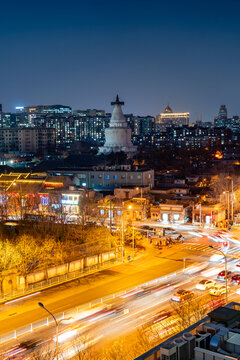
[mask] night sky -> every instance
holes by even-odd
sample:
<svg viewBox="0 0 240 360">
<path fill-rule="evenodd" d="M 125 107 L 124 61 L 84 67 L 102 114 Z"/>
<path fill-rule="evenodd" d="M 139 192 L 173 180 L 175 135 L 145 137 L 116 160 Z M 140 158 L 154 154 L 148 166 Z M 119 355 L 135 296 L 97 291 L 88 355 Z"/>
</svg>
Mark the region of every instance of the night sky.
<svg viewBox="0 0 240 360">
<path fill-rule="evenodd" d="M 176 111 L 190 111 L 192 121 L 196 121 L 202 113 L 203 121 L 212 121 L 222 103 L 227 105 L 229 115 L 240 114 L 240 19 L 240 0 L 217 1 L 153 0 L 118 0 L 68 0 L 64 1 L 58 0 L 12 0 L 0 2 L 0 98 L 4 111 L 14 111 L 14 107 L 19 105 L 58 104 L 70 105 L 75 109 L 97 108 L 111 111 L 110 103 L 117 93 L 125 102 L 124 112 L 139 115 L 154 115 L 162 111 L 168 103 Z"/>
</svg>

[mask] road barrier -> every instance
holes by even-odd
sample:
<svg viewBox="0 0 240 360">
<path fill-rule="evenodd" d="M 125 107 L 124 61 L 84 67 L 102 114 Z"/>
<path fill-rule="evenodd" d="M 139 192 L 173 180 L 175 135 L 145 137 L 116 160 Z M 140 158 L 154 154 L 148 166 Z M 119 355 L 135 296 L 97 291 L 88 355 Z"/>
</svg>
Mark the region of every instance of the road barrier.
<svg viewBox="0 0 240 360">
<path fill-rule="evenodd" d="M 44 280 L 35 284 L 30 284 L 27 289 L 12 290 L 11 293 L 5 293 L 3 297 L 0 299 L 0 303 L 5 303 L 9 301 L 13 301 L 18 298 L 30 295 L 42 290 L 61 284 L 92 274 L 101 270 L 107 269 L 115 265 L 122 263 L 119 259 L 112 259 L 107 261 L 75 271 L 71 272 L 51 278 L 47 280 Z"/>
</svg>

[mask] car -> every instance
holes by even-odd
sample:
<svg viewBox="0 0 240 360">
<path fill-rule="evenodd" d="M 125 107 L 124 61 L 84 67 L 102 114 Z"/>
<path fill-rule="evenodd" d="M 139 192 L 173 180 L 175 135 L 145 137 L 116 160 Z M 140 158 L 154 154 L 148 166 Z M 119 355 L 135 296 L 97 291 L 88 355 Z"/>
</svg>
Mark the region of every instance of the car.
<svg viewBox="0 0 240 360">
<path fill-rule="evenodd" d="M 22 348 L 18 345 L 16 345 L 6 350 L 0 354 L 1 355 L 1 359 L 11 360 L 15 360 L 22 359 L 23 355 L 24 357 L 24 353 L 27 349 L 26 348 Z"/>
<path fill-rule="evenodd" d="M 223 271 L 222 271 L 217 275 L 217 279 L 221 281 L 225 281 L 226 280 L 226 276 L 228 280 L 229 279 L 233 276 L 233 274 L 231 271 L 227 271 L 226 274 L 224 269 Z"/>
<path fill-rule="evenodd" d="M 200 290 L 204 290 L 209 289 L 215 286 L 215 284 L 216 284 L 214 280 L 210 280 L 204 279 L 205 280 L 201 280 L 196 286 L 196 289 Z"/>
<path fill-rule="evenodd" d="M 226 287 L 225 285 L 217 284 L 209 290 L 209 294 L 214 296 L 218 296 L 226 293 Z M 229 286 L 227 289 L 229 290 Z"/>
<path fill-rule="evenodd" d="M 234 285 L 239 285 L 240 283 L 240 274 L 236 274 L 232 276 L 231 281 Z"/>
<path fill-rule="evenodd" d="M 175 283 L 173 282 L 169 283 L 169 282 L 165 283 L 161 283 L 147 286 L 143 288 L 144 292 L 143 293 L 139 293 L 143 295 L 150 294 L 154 293 L 167 288 L 173 285 Z"/>
<path fill-rule="evenodd" d="M 32 349 L 39 345 L 40 344 L 42 340 L 36 340 L 32 339 L 34 340 L 29 340 L 21 343 L 7 350 L 0 354 L 1 355 L 3 356 L 3 359 L 10 360 L 19 360 L 24 358 L 26 354 L 27 351 Z"/>
<path fill-rule="evenodd" d="M 185 300 L 191 299 L 193 297 L 194 293 L 192 291 L 188 290 L 180 290 L 182 289 L 179 290 L 175 293 L 173 295 L 171 299 L 174 301 L 181 302 Z"/>
<path fill-rule="evenodd" d="M 240 262 L 238 262 L 235 266 L 236 271 L 240 271 Z"/>
<path fill-rule="evenodd" d="M 150 326 L 160 322 L 164 320 L 173 315 L 173 313 L 172 311 L 168 311 L 162 310 L 164 311 L 161 311 L 155 314 L 149 318 L 148 319 L 147 323 L 145 324 L 148 326 Z"/>
</svg>

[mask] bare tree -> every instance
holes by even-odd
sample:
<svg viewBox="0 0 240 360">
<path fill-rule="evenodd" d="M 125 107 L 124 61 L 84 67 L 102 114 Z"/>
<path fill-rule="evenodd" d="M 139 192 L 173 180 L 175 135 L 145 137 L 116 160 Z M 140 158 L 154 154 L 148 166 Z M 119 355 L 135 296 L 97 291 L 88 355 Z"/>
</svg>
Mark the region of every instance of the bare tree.
<svg viewBox="0 0 240 360">
<path fill-rule="evenodd" d="M 3 282 L 7 272 L 7 270 L 9 270 L 18 264 L 19 260 L 19 256 L 18 252 L 15 251 L 15 248 L 13 244 L 7 240 L 3 240 L 1 241 L 0 242 L 0 288 L 1 296 L 3 296 Z"/>
<path fill-rule="evenodd" d="M 25 235 L 20 236 L 17 242 L 16 246 L 16 250 L 19 254 L 20 260 L 18 264 L 18 270 L 20 274 L 24 277 L 25 281 L 25 286 L 27 286 L 27 276 L 32 270 L 32 268 L 36 262 L 37 261 L 39 260 L 40 256 L 41 256 L 39 247 L 36 241 L 33 237 L 23 234 Z"/>
</svg>

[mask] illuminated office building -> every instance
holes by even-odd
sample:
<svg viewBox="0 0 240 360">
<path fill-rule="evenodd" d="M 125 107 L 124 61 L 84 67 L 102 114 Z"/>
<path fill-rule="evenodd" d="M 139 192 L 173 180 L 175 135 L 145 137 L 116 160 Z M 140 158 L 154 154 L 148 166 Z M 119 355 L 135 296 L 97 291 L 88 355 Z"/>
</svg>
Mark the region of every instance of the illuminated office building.
<svg viewBox="0 0 240 360">
<path fill-rule="evenodd" d="M 164 112 L 159 114 L 156 116 L 155 127 L 156 131 L 164 131 L 166 128 L 171 127 L 178 126 L 189 125 L 189 114 L 188 112 L 182 113 L 174 113 L 170 107 L 171 106 L 167 106 L 164 111 Z"/>
</svg>

